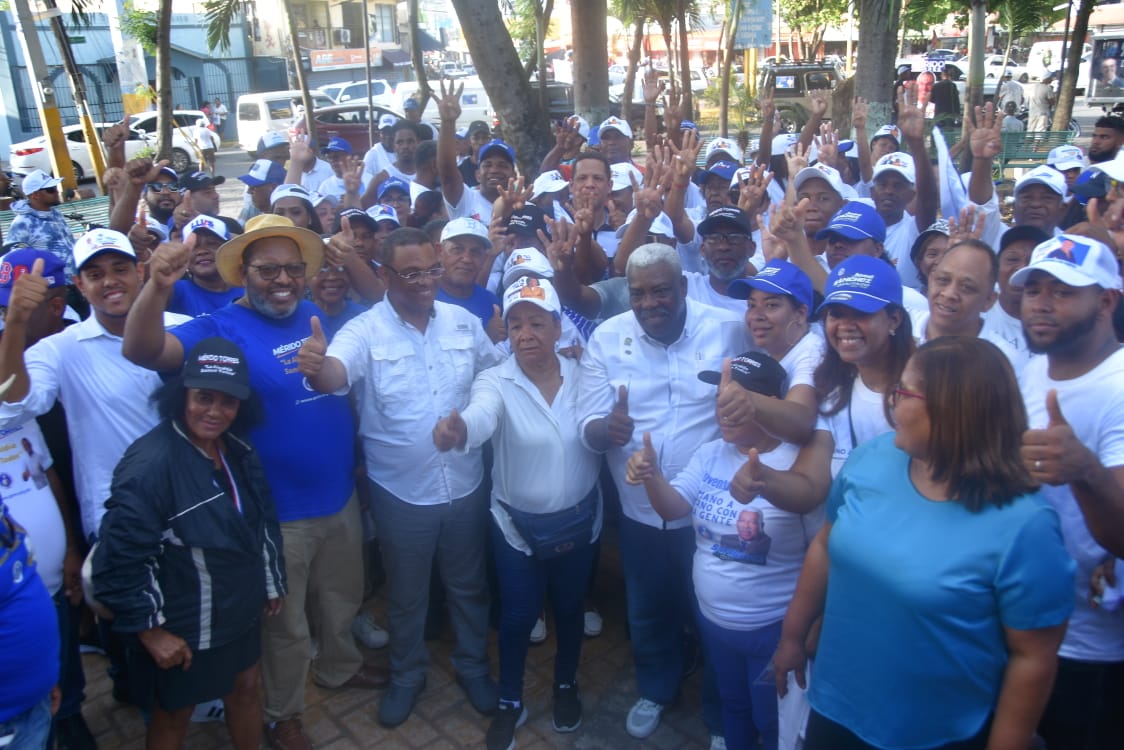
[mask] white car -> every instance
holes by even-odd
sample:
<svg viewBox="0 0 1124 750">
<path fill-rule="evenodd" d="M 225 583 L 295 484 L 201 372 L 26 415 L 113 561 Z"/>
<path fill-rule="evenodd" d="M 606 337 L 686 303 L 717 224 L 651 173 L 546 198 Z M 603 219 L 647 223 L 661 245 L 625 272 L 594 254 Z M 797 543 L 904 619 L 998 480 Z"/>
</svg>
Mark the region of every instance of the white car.
<svg viewBox="0 0 1124 750">
<path fill-rule="evenodd" d="M 371 79 L 370 83 L 371 101 L 374 105 L 389 108 L 395 108 L 398 104 L 393 88 L 386 79 Z M 368 94 L 368 83 L 364 81 L 355 81 L 343 84 L 339 90 L 333 98 L 337 104 L 354 103 L 367 100 Z"/>
<path fill-rule="evenodd" d="M 181 174 L 191 171 L 192 165 L 198 162 L 200 156 L 190 134 L 198 119 L 208 119 L 201 110 L 174 110 L 172 113 L 173 121 L 171 162 L 170 166 L 176 171 Z M 146 133 L 151 144 L 155 146 L 157 138 L 157 114 L 154 110 L 130 115 L 130 126 L 134 129 Z"/>
<path fill-rule="evenodd" d="M 623 85 L 625 81 L 627 73 L 627 66 L 618 64 L 615 64 L 608 67 L 608 79 L 609 85 Z M 638 75 L 642 74 L 641 73 L 638 68 Z"/>
<path fill-rule="evenodd" d="M 48 173 L 52 172 L 49 148 L 46 136 L 39 136 L 23 142 L 14 144 L 10 148 L 10 166 L 13 174 L 23 176 L 37 169 Z M 78 180 L 95 178 L 92 158 L 81 125 L 76 124 L 62 128 L 73 169 Z M 125 156 L 127 160 L 134 158 L 143 150 L 149 147 L 150 143 L 143 132 L 134 129 L 125 144 Z M 94 127 L 98 134 L 115 123 L 95 123 Z"/>
</svg>

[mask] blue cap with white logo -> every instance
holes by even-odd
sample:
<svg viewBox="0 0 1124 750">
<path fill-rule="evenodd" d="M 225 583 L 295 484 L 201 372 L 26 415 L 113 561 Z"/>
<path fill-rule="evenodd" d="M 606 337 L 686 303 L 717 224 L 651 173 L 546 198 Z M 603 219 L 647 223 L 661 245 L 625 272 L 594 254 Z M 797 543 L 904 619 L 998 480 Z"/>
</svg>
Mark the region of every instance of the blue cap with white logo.
<svg viewBox="0 0 1124 750">
<path fill-rule="evenodd" d="M 753 288 L 771 294 L 784 294 L 792 297 L 798 306 L 803 304 L 811 311 L 813 299 L 813 285 L 807 274 L 794 264 L 785 260 L 775 259 L 770 261 L 754 276 L 731 281 L 728 287 L 727 295 L 735 299 L 748 299 Z"/>
<path fill-rule="evenodd" d="M 816 240 L 824 240 L 835 234 L 850 240 L 870 239 L 881 244 L 886 238 L 886 223 L 871 204 L 861 201 L 852 201 L 845 204 L 832 216 L 827 225 L 816 233 Z"/>
<path fill-rule="evenodd" d="M 901 279 L 896 269 L 889 263 L 879 258 L 865 255 L 854 255 L 844 260 L 831 271 L 825 285 L 824 301 L 817 310 L 817 315 L 830 305 L 842 305 L 864 313 L 874 313 L 891 304 L 902 306 L 903 292 Z"/>
</svg>

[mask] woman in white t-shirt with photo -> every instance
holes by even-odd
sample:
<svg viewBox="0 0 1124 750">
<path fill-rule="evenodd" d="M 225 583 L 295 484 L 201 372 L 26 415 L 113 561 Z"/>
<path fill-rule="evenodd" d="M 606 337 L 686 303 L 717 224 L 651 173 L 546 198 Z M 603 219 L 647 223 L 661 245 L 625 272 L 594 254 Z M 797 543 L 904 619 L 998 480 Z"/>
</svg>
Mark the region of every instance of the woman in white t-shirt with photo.
<svg viewBox="0 0 1124 750">
<path fill-rule="evenodd" d="M 819 430 L 802 447 L 774 438 L 754 418 L 731 424 L 719 418 L 722 438 L 701 446 L 682 471 L 670 481 L 661 474 L 658 449 L 645 432 L 644 449 L 633 454 L 627 466 L 626 482 L 644 485 L 653 508 L 668 522 L 691 515 L 696 541 L 693 569 L 699 631 L 708 662 L 713 665 L 721 701 L 724 739 L 728 748 L 755 748 L 759 739 L 766 750 L 776 750 L 778 741 L 777 695 L 768 666 L 780 638 L 780 628 L 798 578 L 807 546 L 823 523 L 823 502 L 830 484 L 831 437 Z M 742 387 L 765 399 L 779 400 L 787 374 L 778 362 L 759 352 L 749 352 L 725 363 L 721 374 L 710 370 L 699 374 L 700 379 L 718 384 L 720 392 L 727 387 Z"/>
</svg>

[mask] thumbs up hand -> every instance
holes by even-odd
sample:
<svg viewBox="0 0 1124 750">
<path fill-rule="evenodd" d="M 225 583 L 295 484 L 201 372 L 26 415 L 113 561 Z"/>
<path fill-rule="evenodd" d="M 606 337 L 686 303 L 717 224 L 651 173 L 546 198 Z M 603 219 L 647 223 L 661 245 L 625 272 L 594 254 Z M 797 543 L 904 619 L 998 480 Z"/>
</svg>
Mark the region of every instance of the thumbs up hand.
<svg viewBox="0 0 1124 750">
<path fill-rule="evenodd" d="M 507 338 L 506 325 L 502 315 L 501 308 L 497 305 L 493 305 L 494 314 L 485 327 L 486 332 L 493 343 L 497 344 L 503 341 Z"/>
<path fill-rule="evenodd" d="M 628 388 L 622 384 L 618 390 L 618 400 L 606 419 L 607 435 L 609 444 L 614 447 L 622 446 L 631 441 L 634 429 L 634 423 L 628 412 Z"/>
<path fill-rule="evenodd" d="M 444 452 L 463 446 L 467 439 L 467 427 L 457 410 L 453 409 L 448 416 L 438 422 L 432 432 L 433 442 L 439 451 Z"/>
<path fill-rule="evenodd" d="M 725 426 L 734 426 L 755 419 L 756 409 L 752 392 L 733 381 L 731 360 L 728 358 L 723 361 L 721 380 L 718 386 L 717 401 L 717 414 L 721 424 Z"/>
<path fill-rule="evenodd" d="M 633 485 L 639 485 L 660 475 L 658 456 L 652 444 L 650 433 L 645 432 L 643 436 L 643 448 L 633 453 L 626 464 L 626 483 Z"/>
<path fill-rule="evenodd" d="M 1042 484 L 1063 485 L 1089 476 L 1099 462 L 1095 454 L 1078 439 L 1062 412 L 1056 390 L 1049 390 L 1046 399 L 1046 409 L 1049 419 L 1046 429 L 1028 430 L 1023 435 L 1021 453 L 1023 460 L 1033 479 Z"/>
<path fill-rule="evenodd" d="M 324 363 L 327 346 L 327 340 L 322 328 L 319 316 L 312 316 L 310 321 L 311 327 L 311 334 L 302 345 L 298 353 L 298 368 L 305 377 L 313 377 L 320 373 Z"/>
<path fill-rule="evenodd" d="M 731 494 L 736 501 L 743 504 L 747 504 L 757 497 L 762 495 L 767 485 L 766 478 L 767 467 L 762 464 L 756 448 L 750 450 L 746 461 L 733 477 L 730 488 Z"/>
<path fill-rule="evenodd" d="M 41 257 L 34 261 L 31 269 L 23 273 L 15 279 L 9 301 L 7 314 L 5 320 L 6 326 L 26 324 L 31 315 L 46 299 L 49 288 L 49 280 L 43 277 L 44 261 Z"/>
</svg>

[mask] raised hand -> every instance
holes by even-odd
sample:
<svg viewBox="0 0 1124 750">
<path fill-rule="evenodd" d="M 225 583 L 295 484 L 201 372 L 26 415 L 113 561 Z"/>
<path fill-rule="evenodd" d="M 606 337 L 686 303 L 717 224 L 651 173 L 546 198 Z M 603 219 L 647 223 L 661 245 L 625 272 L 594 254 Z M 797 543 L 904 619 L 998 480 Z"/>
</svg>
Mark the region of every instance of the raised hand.
<svg viewBox="0 0 1124 750">
<path fill-rule="evenodd" d="M 762 121 L 764 123 L 772 122 L 776 116 L 776 106 L 771 89 L 758 99 L 758 105 Z"/>
<path fill-rule="evenodd" d="M 852 109 L 852 125 L 857 130 L 865 130 L 868 121 L 869 111 L 869 104 L 867 100 L 861 97 L 857 97 L 853 100 Z"/>
<path fill-rule="evenodd" d="M 346 193 L 350 195 L 358 195 L 362 192 L 363 184 L 363 176 L 365 165 L 359 157 L 354 155 L 350 155 L 345 159 L 345 164 L 342 170 L 342 178 Z"/>
<path fill-rule="evenodd" d="M 817 89 L 809 92 L 810 108 L 812 115 L 817 118 L 822 118 L 826 113 L 829 103 L 827 95 L 824 90 Z"/>
<path fill-rule="evenodd" d="M 778 260 L 787 260 L 789 256 L 787 245 L 772 233 L 764 220 L 765 213 L 769 212 L 771 216 L 775 216 L 776 206 L 768 206 L 758 214 L 757 225 L 759 229 L 762 243 L 762 251 L 767 261 Z"/>
<path fill-rule="evenodd" d="M 682 146 L 677 148 L 672 144 L 668 144 L 674 156 L 671 161 L 676 181 L 681 185 L 689 181 L 696 171 L 697 160 L 702 144 L 696 132 L 694 130 L 683 133 Z"/>
<path fill-rule="evenodd" d="M 664 82 L 660 79 L 658 70 L 650 68 L 645 73 L 643 78 L 642 87 L 643 96 L 645 104 L 654 104 L 658 98 L 664 91 Z"/>
<path fill-rule="evenodd" d="M 1061 410 L 1056 390 L 1049 390 L 1046 399 L 1046 408 L 1049 420 L 1046 429 L 1028 429 L 1023 436 L 1021 455 L 1024 463 L 1035 481 L 1042 484 L 1063 485 L 1089 476 L 1097 458 L 1076 436 Z"/>
<path fill-rule="evenodd" d="M 786 151 L 785 155 L 790 181 L 794 179 L 798 172 L 807 167 L 809 162 L 808 155 L 809 149 L 803 144 L 798 142 Z"/>
<path fill-rule="evenodd" d="M 804 198 L 794 206 L 786 204 L 771 207 L 769 227 L 769 231 L 784 243 L 791 243 L 799 240 L 804 231 L 805 214 L 810 204 L 810 198 Z"/>
<path fill-rule="evenodd" d="M 591 236 L 594 231 L 594 216 L 592 204 L 592 198 L 579 195 L 575 195 L 573 201 L 573 210 L 571 213 L 574 219 L 574 227 L 579 236 Z"/>
<path fill-rule="evenodd" d="M 976 107 L 976 124 L 971 130 L 969 142 L 973 158 L 992 160 L 1002 151 L 1001 118 L 995 110 L 994 104 L 990 102 L 983 107 Z"/>
<path fill-rule="evenodd" d="M 325 264 L 329 266 L 343 267 L 347 265 L 351 258 L 357 254 L 358 242 L 355 237 L 350 221 L 350 217 L 344 216 L 341 220 L 341 231 L 331 236 L 329 240 L 325 245 Z"/>
<path fill-rule="evenodd" d="M 517 176 L 509 179 L 507 186 L 497 186 L 498 195 L 497 202 L 502 199 L 503 213 L 509 216 L 516 211 L 522 210 L 526 204 L 533 196 L 533 184 L 526 184 L 523 176 Z"/>
<path fill-rule="evenodd" d="M 497 343 L 504 341 L 507 337 L 506 325 L 499 305 L 493 305 L 493 316 L 488 322 L 485 327 L 486 332 L 492 342 Z"/>
<path fill-rule="evenodd" d="M 5 322 L 6 326 L 25 324 L 29 319 L 31 315 L 46 299 L 49 288 L 49 281 L 43 277 L 44 262 L 41 258 L 35 260 L 30 271 L 24 273 L 14 280 L 10 297 Z"/>
<path fill-rule="evenodd" d="M 556 221 L 547 217 L 545 221 L 551 233 L 549 239 L 542 230 L 538 230 L 538 235 L 546 250 L 546 255 L 551 264 L 553 270 L 557 273 L 572 271 L 574 251 L 577 241 L 577 233 L 575 227 L 570 223 L 564 220 Z"/>
<path fill-rule="evenodd" d="M 626 465 L 626 473 L 625 482 L 631 485 L 639 485 L 660 475 L 658 455 L 653 446 L 649 432 L 643 432 L 643 448 L 635 452 L 631 455 Z"/>
<path fill-rule="evenodd" d="M 949 247 L 965 240 L 972 239 L 978 240 L 982 234 L 987 217 L 983 212 L 978 211 L 975 204 L 970 203 L 960 210 L 959 220 L 955 217 L 948 217 L 949 231 Z"/>
<path fill-rule="evenodd" d="M 440 90 L 440 96 L 437 100 L 438 113 L 442 122 L 454 124 L 462 114 L 461 99 L 464 88 L 463 82 L 459 87 L 454 83 L 443 79 L 439 82 Z"/>
<path fill-rule="evenodd" d="M 744 464 L 735 474 L 730 486 L 730 491 L 733 498 L 741 504 L 747 504 L 763 493 L 766 487 L 765 468 L 761 463 L 757 448 L 751 448 Z"/>
<path fill-rule="evenodd" d="M 137 158 L 127 161 L 123 168 L 130 182 L 139 190 L 143 190 L 146 184 L 155 181 L 160 174 L 162 169 L 169 165 L 167 159 L 155 162 L 147 158 Z"/>
<path fill-rule="evenodd" d="M 457 410 L 453 409 L 447 417 L 438 421 L 432 432 L 432 437 L 435 447 L 442 453 L 463 446 L 467 439 L 467 427 Z"/>
<path fill-rule="evenodd" d="M 310 136 L 306 134 L 297 134 L 292 137 L 290 148 L 290 158 L 292 162 L 297 164 L 304 168 L 309 166 L 314 163 L 316 156 L 310 145 Z"/>
<path fill-rule="evenodd" d="M 902 134 L 904 140 L 919 140 L 924 138 L 924 113 L 917 105 L 916 92 L 903 86 L 898 89 L 898 118 L 897 125 Z"/>
<path fill-rule="evenodd" d="M 139 263 L 147 263 L 151 255 L 151 249 L 153 245 L 153 239 L 147 228 L 147 204 L 141 200 L 136 220 L 130 228 L 127 236 L 135 251 Z"/>
<path fill-rule="evenodd" d="M 116 123 L 102 131 L 101 140 L 107 150 L 111 150 L 122 145 L 128 139 L 131 131 L 125 119 Z"/>
<path fill-rule="evenodd" d="M 177 229 L 182 229 L 200 213 L 194 209 L 192 196 L 190 190 L 185 190 L 179 204 L 173 212 L 173 220 Z"/>
<path fill-rule="evenodd" d="M 733 381 L 731 360 L 727 358 L 723 363 L 717 397 L 717 415 L 722 425 L 729 426 L 739 425 L 755 418 L 756 411 L 751 392 Z"/>
<path fill-rule="evenodd" d="M 738 206 L 747 213 L 754 214 L 763 201 L 768 187 L 774 177 L 764 164 L 756 163 L 753 166 L 739 170 L 740 179 Z"/>
<path fill-rule="evenodd" d="M 193 233 L 187 240 L 182 242 L 174 241 L 163 243 L 153 252 L 149 262 L 149 280 L 160 290 L 170 289 L 175 283 L 185 275 L 192 256 L 197 236 Z"/>
<path fill-rule="evenodd" d="M 618 398 L 613 408 L 606 419 L 607 436 L 610 446 L 618 447 L 626 444 L 631 441 L 634 429 L 634 423 L 628 412 L 628 388 L 622 384 L 618 390 Z"/>
<path fill-rule="evenodd" d="M 821 125 L 821 134 L 816 137 L 817 151 L 817 161 L 831 167 L 838 168 L 838 156 L 839 134 L 828 122 Z"/>
<path fill-rule="evenodd" d="M 318 316 L 312 316 L 310 320 L 311 334 L 304 342 L 299 350 L 297 359 L 299 371 L 306 377 L 313 377 L 319 374 L 323 366 L 328 344 L 326 337 L 322 329 L 321 322 Z"/>
</svg>

